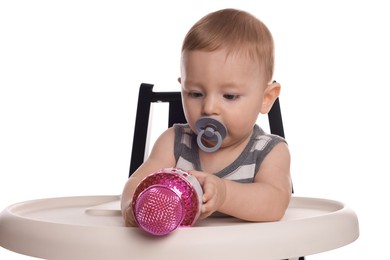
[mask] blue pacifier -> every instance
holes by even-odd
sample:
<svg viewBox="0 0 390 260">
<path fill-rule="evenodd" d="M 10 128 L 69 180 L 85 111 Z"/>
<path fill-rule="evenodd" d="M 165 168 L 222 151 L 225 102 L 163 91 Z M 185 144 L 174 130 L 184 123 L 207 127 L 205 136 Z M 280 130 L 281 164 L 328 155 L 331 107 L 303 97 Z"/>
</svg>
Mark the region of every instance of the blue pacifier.
<svg viewBox="0 0 390 260">
<path fill-rule="evenodd" d="M 197 137 L 197 143 L 201 150 L 208 152 L 214 152 L 220 148 L 221 144 L 227 133 L 227 129 L 225 125 L 221 122 L 213 118 L 209 117 L 202 117 L 196 121 L 195 126 L 198 134 Z M 209 141 L 216 142 L 215 146 L 210 147 L 204 146 L 202 139 Z"/>
</svg>

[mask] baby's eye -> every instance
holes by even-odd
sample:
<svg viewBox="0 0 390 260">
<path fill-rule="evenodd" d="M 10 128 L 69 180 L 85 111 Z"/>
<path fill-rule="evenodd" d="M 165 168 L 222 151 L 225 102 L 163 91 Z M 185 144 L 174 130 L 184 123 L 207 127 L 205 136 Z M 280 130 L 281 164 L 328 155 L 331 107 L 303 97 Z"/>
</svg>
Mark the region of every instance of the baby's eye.
<svg viewBox="0 0 390 260">
<path fill-rule="evenodd" d="M 225 99 L 230 100 L 235 100 L 239 98 L 239 95 L 233 94 L 225 94 L 223 95 Z"/>
<path fill-rule="evenodd" d="M 199 92 L 190 92 L 189 91 L 188 96 L 194 98 L 198 98 L 203 96 L 203 94 Z"/>
</svg>

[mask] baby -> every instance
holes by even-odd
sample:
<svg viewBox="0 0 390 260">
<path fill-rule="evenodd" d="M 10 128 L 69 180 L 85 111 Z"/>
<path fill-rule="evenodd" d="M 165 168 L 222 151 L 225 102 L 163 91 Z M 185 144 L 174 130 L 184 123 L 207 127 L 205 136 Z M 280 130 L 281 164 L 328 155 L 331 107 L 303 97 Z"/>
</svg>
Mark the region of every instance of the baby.
<svg viewBox="0 0 390 260">
<path fill-rule="evenodd" d="M 280 85 L 273 81 L 274 59 L 274 45 L 271 33 L 263 23 L 249 13 L 233 9 L 224 9 L 209 14 L 198 21 L 188 32 L 183 42 L 181 56 L 181 76 L 178 80 L 181 85 L 182 101 L 187 124 L 177 124 L 163 132 L 156 141 L 148 158 L 129 178 L 123 190 L 121 203 L 122 213 L 127 226 L 136 226 L 131 205 L 132 196 L 137 186 L 143 178 L 159 169 L 175 167 L 185 170 L 197 178 L 203 189 L 203 202 L 200 219 L 206 218 L 216 211 L 248 221 L 276 221 L 283 218 L 291 197 L 290 156 L 288 147 L 284 139 L 278 136 L 265 133 L 256 123 L 259 114 L 267 114 L 280 92 Z M 204 116 L 213 118 L 223 123 L 227 129 L 227 134 L 218 150 L 210 152 L 198 148 L 195 122 Z M 205 146 L 215 147 L 215 141 L 203 140 Z"/>
</svg>

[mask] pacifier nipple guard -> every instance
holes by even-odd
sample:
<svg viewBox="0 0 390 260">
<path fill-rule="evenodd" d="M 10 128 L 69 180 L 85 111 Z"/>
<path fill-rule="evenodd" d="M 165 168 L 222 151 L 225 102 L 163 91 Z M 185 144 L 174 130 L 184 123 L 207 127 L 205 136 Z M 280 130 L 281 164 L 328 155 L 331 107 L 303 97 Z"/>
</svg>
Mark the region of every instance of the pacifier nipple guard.
<svg viewBox="0 0 390 260">
<path fill-rule="evenodd" d="M 197 137 L 197 142 L 200 149 L 206 152 L 214 152 L 220 148 L 221 144 L 227 133 L 227 129 L 225 125 L 221 122 L 211 117 L 202 117 L 196 121 L 195 126 L 198 134 Z M 202 138 L 206 140 L 216 142 L 215 146 L 208 147 L 203 144 Z"/>
</svg>

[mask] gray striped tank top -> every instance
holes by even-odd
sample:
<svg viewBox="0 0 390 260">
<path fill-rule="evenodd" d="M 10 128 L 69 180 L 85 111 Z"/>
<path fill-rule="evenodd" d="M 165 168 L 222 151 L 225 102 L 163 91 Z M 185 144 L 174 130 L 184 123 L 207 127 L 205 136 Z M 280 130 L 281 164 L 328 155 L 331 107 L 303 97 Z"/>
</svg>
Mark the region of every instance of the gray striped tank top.
<svg viewBox="0 0 390 260">
<path fill-rule="evenodd" d="M 268 153 L 280 142 L 286 142 L 283 138 L 276 135 L 267 134 L 257 125 L 255 125 L 251 138 L 244 150 L 238 157 L 238 158 L 225 168 L 214 174 L 222 178 L 244 183 L 249 183 L 253 182 L 255 176 L 262 162 Z M 192 132 L 188 124 L 174 124 L 175 134 L 174 154 L 176 159 L 176 167 L 185 170 L 194 170 L 203 171 L 200 163 L 198 147 L 196 140 L 196 134 Z"/>
</svg>

